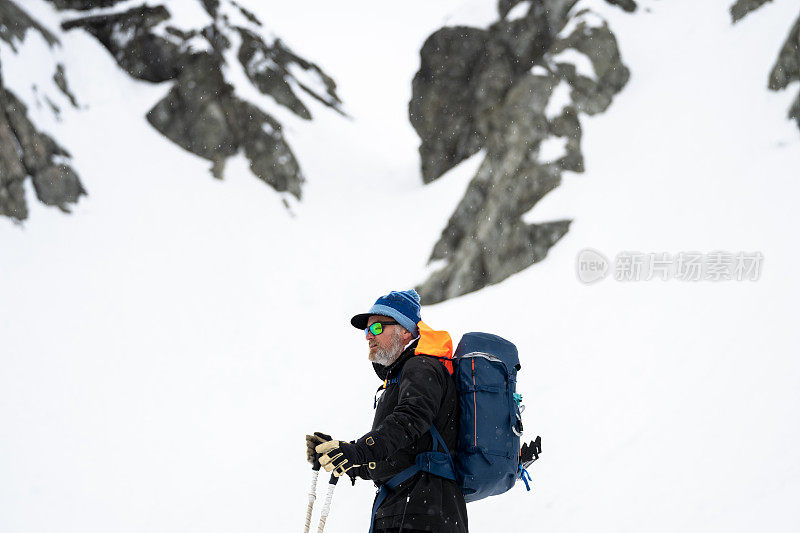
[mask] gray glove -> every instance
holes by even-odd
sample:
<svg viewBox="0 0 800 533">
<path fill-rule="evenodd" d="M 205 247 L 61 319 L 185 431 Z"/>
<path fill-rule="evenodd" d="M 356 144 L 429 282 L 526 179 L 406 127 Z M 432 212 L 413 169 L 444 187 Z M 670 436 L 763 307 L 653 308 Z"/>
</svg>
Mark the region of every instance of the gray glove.
<svg viewBox="0 0 800 533">
<path fill-rule="evenodd" d="M 321 444 L 332 440 L 331 436 L 320 432 L 316 432 L 312 435 L 306 435 L 307 453 L 307 461 L 313 465 L 319 464 L 318 461 L 319 454 L 314 449 Z"/>
</svg>

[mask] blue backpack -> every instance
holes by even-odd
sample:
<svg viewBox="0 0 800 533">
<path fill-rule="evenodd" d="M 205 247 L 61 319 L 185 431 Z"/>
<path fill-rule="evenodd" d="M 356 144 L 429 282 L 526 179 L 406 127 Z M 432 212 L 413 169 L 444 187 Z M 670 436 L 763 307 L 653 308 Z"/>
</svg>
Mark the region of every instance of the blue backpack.
<svg viewBox="0 0 800 533">
<path fill-rule="evenodd" d="M 518 478 L 524 479 L 528 491 L 527 474 L 520 459 L 520 439 L 523 428 L 521 417 L 520 396 L 516 394 L 516 374 L 521 367 L 516 346 L 510 342 L 496 335 L 475 332 L 465 334 L 457 346 L 454 357 L 454 376 L 459 397 L 460 421 L 455 462 L 455 475 L 467 502 L 476 501 L 486 497 L 501 494 L 510 489 Z"/>
<path fill-rule="evenodd" d="M 417 454 L 414 465 L 396 475 L 380 487 L 372 511 L 373 524 L 376 511 L 392 490 L 421 471 L 456 481 L 460 487 L 467 503 L 507 492 L 518 479 L 522 479 L 528 491 L 530 477 L 526 469 L 541 453 L 541 437 L 519 448 L 522 431 L 520 395 L 516 394 L 516 375 L 520 367 L 517 349 L 513 343 L 493 334 L 473 332 L 464 335 L 456 348 L 453 360 L 454 375 L 459 405 L 459 431 L 455 456 L 451 455 L 435 425 L 430 430 L 433 440 L 433 451 Z M 398 382 L 399 377 L 390 381 Z"/>
</svg>

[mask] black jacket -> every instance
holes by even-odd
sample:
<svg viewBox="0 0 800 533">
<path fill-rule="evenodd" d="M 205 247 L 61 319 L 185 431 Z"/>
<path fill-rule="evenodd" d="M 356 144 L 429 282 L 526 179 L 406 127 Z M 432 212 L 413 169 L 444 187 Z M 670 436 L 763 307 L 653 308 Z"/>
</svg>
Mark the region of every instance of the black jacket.
<svg viewBox="0 0 800 533">
<path fill-rule="evenodd" d="M 372 429 L 365 437 L 371 436 L 388 450 L 388 459 L 376 463 L 374 469 L 361 468 L 357 474 L 372 480 L 379 486 L 414 463 L 416 454 L 432 450 L 433 441 L 429 431 L 432 423 L 436 426 L 452 454 L 455 450 L 457 438 L 458 406 L 454 380 L 440 360 L 427 356 L 414 354 L 418 341 L 414 341 L 389 368 L 374 363 L 375 371 L 381 379 L 389 380 L 398 376 L 400 382 L 388 385 L 377 402 Z M 375 530 L 401 527 L 443 533 L 464 533 L 468 532 L 466 506 L 462 493 L 455 482 L 422 471 L 391 492 L 376 513 Z"/>
</svg>

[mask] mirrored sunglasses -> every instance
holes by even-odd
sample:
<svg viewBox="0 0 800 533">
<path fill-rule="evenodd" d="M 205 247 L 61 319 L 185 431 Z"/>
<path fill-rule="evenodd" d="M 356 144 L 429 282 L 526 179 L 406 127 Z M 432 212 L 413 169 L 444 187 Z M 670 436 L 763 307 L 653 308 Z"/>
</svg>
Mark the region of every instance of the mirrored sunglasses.
<svg viewBox="0 0 800 533">
<path fill-rule="evenodd" d="M 365 328 L 365 334 L 371 333 L 376 336 L 381 334 L 383 331 L 385 326 L 393 325 L 397 325 L 399 322 L 390 322 L 376 322 Z"/>
</svg>

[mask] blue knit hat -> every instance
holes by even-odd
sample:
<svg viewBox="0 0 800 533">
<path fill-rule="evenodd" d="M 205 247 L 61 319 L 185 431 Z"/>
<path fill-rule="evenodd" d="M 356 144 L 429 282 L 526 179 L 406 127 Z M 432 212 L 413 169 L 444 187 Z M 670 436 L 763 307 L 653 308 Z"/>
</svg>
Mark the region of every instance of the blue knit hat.
<svg viewBox="0 0 800 533">
<path fill-rule="evenodd" d="M 367 313 L 358 314 L 352 317 L 351 324 L 355 327 L 362 330 L 366 328 L 368 324 L 369 317 L 375 315 L 381 315 L 388 316 L 393 318 L 416 337 L 419 333 L 417 324 L 421 319 L 421 312 L 420 297 L 416 291 L 412 289 L 404 291 L 393 291 L 386 295 L 379 297 Z"/>
</svg>

